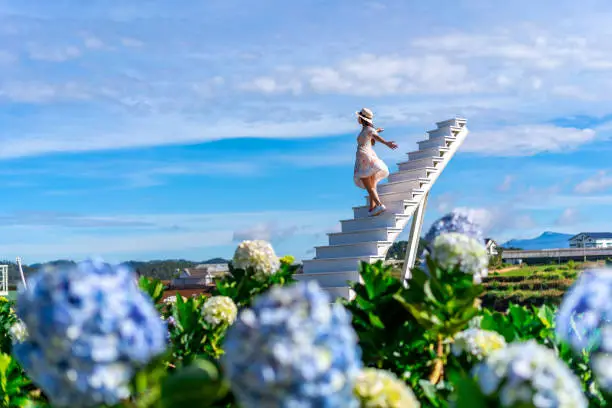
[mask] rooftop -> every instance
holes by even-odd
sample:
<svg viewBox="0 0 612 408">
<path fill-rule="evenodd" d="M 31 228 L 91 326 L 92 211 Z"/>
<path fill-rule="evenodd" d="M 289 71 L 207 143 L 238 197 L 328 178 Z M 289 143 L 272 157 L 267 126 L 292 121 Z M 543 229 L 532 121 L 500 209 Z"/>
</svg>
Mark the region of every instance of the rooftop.
<svg viewBox="0 0 612 408">
<path fill-rule="evenodd" d="M 594 239 L 612 239 L 612 232 L 583 232 L 576 235 L 569 239 L 571 240 L 581 235 L 584 235 Z"/>
</svg>

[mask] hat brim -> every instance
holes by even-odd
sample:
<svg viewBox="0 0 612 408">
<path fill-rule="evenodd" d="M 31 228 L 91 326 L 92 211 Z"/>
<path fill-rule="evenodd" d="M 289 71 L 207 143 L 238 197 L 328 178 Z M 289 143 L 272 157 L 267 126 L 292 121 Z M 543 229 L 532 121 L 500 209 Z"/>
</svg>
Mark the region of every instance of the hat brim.
<svg viewBox="0 0 612 408">
<path fill-rule="evenodd" d="M 370 119 L 364 116 L 359 112 L 355 112 L 356 115 L 363 120 L 371 124 L 373 123 L 372 119 Z"/>
</svg>

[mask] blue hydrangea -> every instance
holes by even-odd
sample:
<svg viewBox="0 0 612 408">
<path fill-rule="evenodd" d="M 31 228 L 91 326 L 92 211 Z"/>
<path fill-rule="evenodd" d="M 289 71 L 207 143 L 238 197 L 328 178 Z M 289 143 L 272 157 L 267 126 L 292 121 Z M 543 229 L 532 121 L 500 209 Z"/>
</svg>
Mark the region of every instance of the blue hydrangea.
<svg viewBox="0 0 612 408">
<path fill-rule="evenodd" d="M 136 286 L 132 271 L 122 266 L 115 267 L 100 261 L 88 261 L 63 269 L 44 268 L 29 279 L 27 289 L 19 291 L 17 305 L 17 314 L 27 326 L 28 336 L 24 342 L 15 344 L 13 352 L 32 380 L 41 387 L 54 406 L 65 407 L 90 407 L 105 404 L 112 405 L 129 396 L 128 384 L 137 369 L 165 351 L 167 329 L 149 297 Z"/>
<path fill-rule="evenodd" d="M 579 353 L 583 350 L 612 352 L 612 336 L 604 336 L 607 332 L 601 330 L 612 322 L 612 280 L 612 270 L 606 269 L 584 270 L 565 295 L 557 315 L 556 329 L 559 336 L 568 343 Z"/>
<path fill-rule="evenodd" d="M 224 346 L 226 351 L 221 361 L 225 371 L 232 385 L 232 389 L 241 406 L 245 408 L 274 407 L 283 408 L 293 407 L 311 408 L 357 408 L 359 404 L 353 392 L 354 385 L 361 368 L 360 351 L 349 313 L 340 304 L 332 304 L 328 295 L 313 281 L 282 287 L 275 287 L 255 300 L 252 308 L 241 311 L 236 322 L 228 329 Z"/>
<path fill-rule="evenodd" d="M 612 391 L 612 366 L 609 355 L 612 351 L 612 301 L 612 269 L 593 269 L 584 271 L 565 295 L 557 315 L 556 330 L 559 337 L 571 345 L 574 350 L 579 353 L 584 350 L 591 354 L 592 367 L 600 384 L 608 391 Z"/>
<path fill-rule="evenodd" d="M 490 354 L 486 360 L 475 367 L 473 373 L 482 392 L 486 395 L 497 399 L 500 407 L 515 408 L 539 408 L 543 407 L 552 408 L 586 408 L 588 404 L 578 379 L 565 363 L 558 358 L 553 350 L 531 340 L 523 343 L 513 343 Z"/>
<path fill-rule="evenodd" d="M 471 218 L 468 214 L 457 211 L 453 211 L 439 219 L 433 223 L 425 237 L 425 239 L 428 243 L 432 243 L 439 235 L 446 233 L 459 233 L 470 237 L 480 242 L 484 242 L 483 234 L 480 228 Z"/>
</svg>

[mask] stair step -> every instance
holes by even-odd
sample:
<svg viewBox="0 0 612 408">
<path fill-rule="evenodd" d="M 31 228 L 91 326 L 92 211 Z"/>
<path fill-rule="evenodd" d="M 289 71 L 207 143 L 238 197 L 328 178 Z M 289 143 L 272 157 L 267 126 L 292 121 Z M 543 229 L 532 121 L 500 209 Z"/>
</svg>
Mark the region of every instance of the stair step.
<svg viewBox="0 0 612 408">
<path fill-rule="evenodd" d="M 437 165 L 445 160 L 445 158 L 439 157 L 427 157 L 422 159 L 414 160 L 410 160 L 398 163 L 397 163 L 400 171 L 404 171 L 420 169 L 427 167 L 432 167 L 436 168 Z"/>
<path fill-rule="evenodd" d="M 455 136 L 461 131 L 462 127 L 456 126 L 451 126 L 447 125 L 433 130 L 427 131 L 428 137 L 429 140 L 439 137 L 445 136 L 452 137 L 450 136 Z"/>
<path fill-rule="evenodd" d="M 431 148 L 422 150 L 413 151 L 408 153 L 409 160 L 416 160 L 429 157 L 441 157 L 450 150 L 444 147 L 435 147 Z"/>
<path fill-rule="evenodd" d="M 436 126 L 439 128 L 447 126 L 464 127 L 467 122 L 466 118 L 462 118 L 456 117 L 457 118 L 449 119 L 444 121 L 438 122 L 436 122 Z"/>
<path fill-rule="evenodd" d="M 434 167 L 426 167 L 422 168 L 417 168 L 419 169 L 401 171 L 390 174 L 388 179 L 389 183 L 394 182 L 406 180 L 412 180 L 420 178 L 429 178 L 433 174 L 437 173 L 439 171 Z"/>
<path fill-rule="evenodd" d="M 413 180 L 403 180 L 394 182 L 390 182 L 378 185 L 378 193 L 382 194 L 390 192 L 409 192 L 414 189 L 420 189 L 425 185 L 430 183 L 430 180 L 426 178 L 420 178 Z"/>
<path fill-rule="evenodd" d="M 328 233 L 329 240 L 329 244 L 332 245 L 348 244 L 352 243 L 374 241 L 392 241 L 403 231 L 399 228 L 386 228 L 383 227 L 379 228 L 366 229 L 357 231 Z"/>
<path fill-rule="evenodd" d="M 327 292 L 332 300 L 332 302 L 334 302 L 339 298 L 343 298 L 349 300 L 353 298 L 354 296 L 353 291 L 348 287 L 335 287 L 331 288 L 323 288 L 323 290 Z"/>
<path fill-rule="evenodd" d="M 300 274 L 294 275 L 294 278 L 299 281 L 307 281 L 316 280 L 322 288 L 344 287 L 348 288 L 348 281 L 360 281 L 360 276 L 358 270 L 354 270 L 332 272 L 326 272 L 307 274 Z"/>
<path fill-rule="evenodd" d="M 397 201 L 386 204 L 387 210 L 388 212 L 396 214 L 404 214 L 409 207 L 413 207 L 417 205 L 419 201 L 413 200 L 399 200 Z M 364 218 L 369 217 L 369 205 L 365 205 L 363 206 L 353 207 L 353 213 L 355 219 L 360 218 Z"/>
<path fill-rule="evenodd" d="M 431 148 L 440 147 L 447 147 L 455 141 L 456 141 L 456 137 L 444 136 L 436 137 L 421 141 L 418 141 L 419 150 L 423 150 Z"/>
<path fill-rule="evenodd" d="M 360 256 L 358 257 L 344 257 L 320 259 L 304 260 L 303 265 L 304 274 L 314 274 L 322 272 L 326 272 L 340 270 L 355 270 L 356 272 L 361 261 L 365 262 L 372 263 L 378 260 L 384 260 L 384 257 L 378 256 Z"/>
<path fill-rule="evenodd" d="M 395 228 L 403 222 L 408 220 L 411 215 L 395 214 L 386 212 L 377 216 L 346 220 L 340 220 L 341 226 L 343 232 L 347 232 L 385 227 Z"/>
<path fill-rule="evenodd" d="M 338 257 L 357 256 L 371 255 L 376 256 L 384 256 L 387 250 L 393 243 L 389 241 L 370 241 L 366 242 L 321 246 L 315 247 L 317 259 L 334 258 Z"/>
<path fill-rule="evenodd" d="M 387 203 L 402 200 L 420 201 L 419 198 L 425 194 L 426 190 L 422 189 L 414 189 L 408 192 L 393 192 L 379 193 L 379 197 L 385 206 L 387 206 Z M 368 196 L 365 196 L 366 204 L 368 201 Z"/>
</svg>

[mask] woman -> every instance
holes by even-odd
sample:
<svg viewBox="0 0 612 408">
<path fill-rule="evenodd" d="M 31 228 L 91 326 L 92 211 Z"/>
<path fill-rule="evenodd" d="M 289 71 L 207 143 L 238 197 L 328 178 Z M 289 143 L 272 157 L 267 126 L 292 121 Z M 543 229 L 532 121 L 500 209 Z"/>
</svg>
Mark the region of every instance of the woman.
<svg viewBox="0 0 612 408">
<path fill-rule="evenodd" d="M 358 145 L 354 170 L 354 181 L 357 186 L 361 188 L 366 189 L 369 195 L 369 216 L 375 216 L 383 213 L 386 209 L 380 200 L 376 188 L 378 183 L 389 175 L 389 171 L 386 165 L 376 154 L 372 146 L 378 141 L 392 149 L 397 149 L 397 145 L 391 141 L 387 142 L 378 135 L 385 129 L 380 128 L 376 129 L 374 128 L 372 111 L 364 107 L 361 111 L 357 112 L 358 122 L 362 125 L 362 129 L 357 138 Z"/>
</svg>

